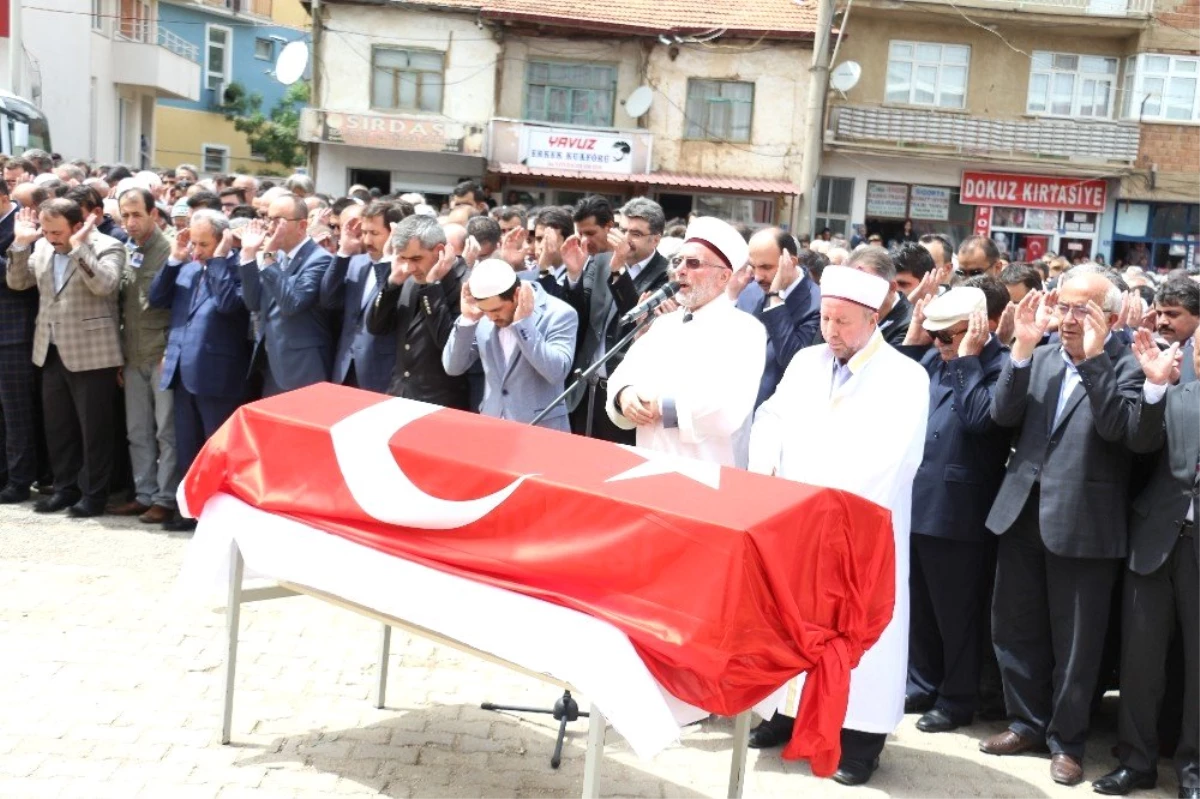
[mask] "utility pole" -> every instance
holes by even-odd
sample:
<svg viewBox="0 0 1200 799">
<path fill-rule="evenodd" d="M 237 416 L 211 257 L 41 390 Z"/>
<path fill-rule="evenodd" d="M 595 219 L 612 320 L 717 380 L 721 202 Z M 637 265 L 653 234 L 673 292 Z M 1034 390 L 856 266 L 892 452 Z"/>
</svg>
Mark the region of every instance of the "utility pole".
<svg viewBox="0 0 1200 799">
<path fill-rule="evenodd" d="M 322 24 L 323 5 L 322 0 L 312 0 L 311 8 L 312 24 L 311 56 L 310 61 L 312 73 L 309 107 L 318 115 L 318 119 L 322 118 L 320 67 L 322 41 L 323 37 Z M 309 142 L 308 165 L 310 175 L 315 183 L 318 177 L 318 161 L 320 142 Z M 323 122 L 317 125 L 319 131 L 323 129 Z"/>
<path fill-rule="evenodd" d="M 12 94 L 22 97 L 21 86 L 21 74 L 23 63 L 23 45 L 21 33 L 21 0 L 9 0 L 8 4 L 9 22 L 9 89 Z"/>
<path fill-rule="evenodd" d="M 809 71 L 809 83 L 807 95 L 807 109 L 804 130 L 800 188 L 802 192 L 798 208 L 797 233 L 812 235 L 816 206 L 817 183 L 823 144 L 824 111 L 830 70 L 830 40 L 835 0 L 816 0 L 818 15 L 814 39 L 812 64 Z"/>
</svg>

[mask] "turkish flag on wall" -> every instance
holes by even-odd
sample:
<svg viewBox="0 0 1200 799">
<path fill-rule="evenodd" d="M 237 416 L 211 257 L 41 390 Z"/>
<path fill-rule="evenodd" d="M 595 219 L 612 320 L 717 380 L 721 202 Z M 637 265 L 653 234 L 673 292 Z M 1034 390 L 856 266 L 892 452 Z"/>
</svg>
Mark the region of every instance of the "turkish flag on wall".
<svg viewBox="0 0 1200 799">
<path fill-rule="evenodd" d="M 812 759 L 814 773 L 829 775 L 836 767 L 852 668 L 891 619 L 894 599 L 894 549 L 889 512 L 853 495 L 415 402 L 324 384 L 243 406 L 206 444 L 180 487 L 181 509 L 196 515 L 218 491 L 382 552 L 572 608 L 609 622 L 627 634 L 655 678 L 677 698 L 716 714 L 734 715 L 753 706 L 793 676 L 810 670 L 791 751 Z"/>
</svg>

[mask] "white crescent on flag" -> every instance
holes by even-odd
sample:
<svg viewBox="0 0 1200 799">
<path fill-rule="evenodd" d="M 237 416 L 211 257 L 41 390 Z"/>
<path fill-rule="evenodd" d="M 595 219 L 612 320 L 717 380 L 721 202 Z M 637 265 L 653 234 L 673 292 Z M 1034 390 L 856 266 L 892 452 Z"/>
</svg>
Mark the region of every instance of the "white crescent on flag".
<svg viewBox="0 0 1200 799">
<path fill-rule="evenodd" d="M 433 529 L 453 529 L 469 525 L 481 519 L 505 501 L 528 476 L 522 476 L 496 493 L 469 501 L 443 500 L 421 491 L 407 476 L 397 462 L 389 446 L 390 438 L 407 424 L 443 409 L 439 406 L 401 398 L 393 398 L 356 412 L 334 424 L 330 430 L 337 461 L 351 495 L 366 513 L 379 521 L 400 526 Z"/>
</svg>

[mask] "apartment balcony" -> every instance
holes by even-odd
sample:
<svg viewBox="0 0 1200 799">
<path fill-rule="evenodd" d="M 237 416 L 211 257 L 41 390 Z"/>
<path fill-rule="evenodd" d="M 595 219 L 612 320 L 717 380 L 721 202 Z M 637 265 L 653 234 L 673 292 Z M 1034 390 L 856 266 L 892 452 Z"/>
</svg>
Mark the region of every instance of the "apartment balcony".
<svg viewBox="0 0 1200 799">
<path fill-rule="evenodd" d="M 952 157 L 1052 167 L 1055 163 L 1086 169 L 1089 165 L 1098 169 L 1132 166 L 1137 157 L 1140 134 L 1139 124 L 1131 121 L 1044 118 L 990 119 L 946 111 L 871 106 L 837 105 L 831 108 L 825 143 L 834 149 L 899 155 Z"/>
<path fill-rule="evenodd" d="M 444 117 L 396 114 L 367 114 L 307 108 L 302 111 L 298 136 L 303 141 L 379 149 L 459 154 L 478 157 L 483 155 L 485 132 L 482 126 L 459 122 Z"/>
<path fill-rule="evenodd" d="M 234 14 L 246 14 L 271 19 L 273 7 L 273 0 L 196 0 L 201 5 L 222 10 Z"/>
<path fill-rule="evenodd" d="M 199 99 L 201 67 L 199 48 L 149 20 L 141 19 L 121 19 L 118 23 L 113 39 L 112 58 L 114 83 L 141 87 L 153 90 L 158 97 L 194 101 Z"/>
</svg>

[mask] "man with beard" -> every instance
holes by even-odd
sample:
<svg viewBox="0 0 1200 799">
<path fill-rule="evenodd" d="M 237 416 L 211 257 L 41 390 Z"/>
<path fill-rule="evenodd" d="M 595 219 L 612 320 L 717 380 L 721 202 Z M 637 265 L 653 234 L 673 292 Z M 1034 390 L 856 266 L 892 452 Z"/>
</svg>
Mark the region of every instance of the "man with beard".
<svg viewBox="0 0 1200 799">
<path fill-rule="evenodd" d="M 751 417 L 766 356 L 766 332 L 758 321 L 743 313 L 723 296 L 734 270 L 747 262 L 747 246 L 741 235 L 728 223 L 711 217 L 699 217 L 691 223 L 674 265 L 680 288 L 675 298 L 679 308 L 658 318 L 646 334 L 635 342 L 622 362 L 610 375 L 604 409 L 615 427 L 626 430 L 636 429 L 637 446 L 731 466 L 746 467 Z"/>
</svg>

